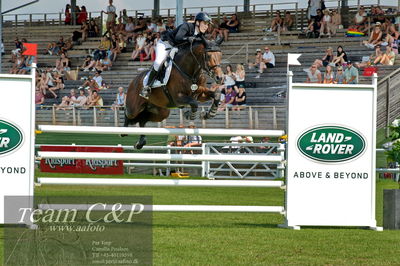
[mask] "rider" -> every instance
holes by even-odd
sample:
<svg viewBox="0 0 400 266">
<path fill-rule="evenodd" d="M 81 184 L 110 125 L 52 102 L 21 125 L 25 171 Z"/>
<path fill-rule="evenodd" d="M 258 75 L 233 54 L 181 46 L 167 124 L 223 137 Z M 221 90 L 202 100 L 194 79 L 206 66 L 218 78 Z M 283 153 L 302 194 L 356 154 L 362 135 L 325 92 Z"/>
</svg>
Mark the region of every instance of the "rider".
<svg viewBox="0 0 400 266">
<path fill-rule="evenodd" d="M 145 85 L 139 95 L 144 98 L 148 99 L 151 91 L 151 88 L 156 78 L 161 65 L 164 61 L 168 55 L 169 51 L 175 46 L 182 43 L 188 42 L 192 43 L 195 39 L 196 40 L 204 41 L 204 35 L 208 28 L 208 26 L 211 22 L 211 18 L 207 13 L 203 12 L 199 12 L 195 18 L 195 22 L 193 23 L 184 22 L 173 31 L 164 31 L 161 38 L 157 43 L 156 48 L 156 58 L 153 65 L 148 78 L 146 86 Z"/>
</svg>

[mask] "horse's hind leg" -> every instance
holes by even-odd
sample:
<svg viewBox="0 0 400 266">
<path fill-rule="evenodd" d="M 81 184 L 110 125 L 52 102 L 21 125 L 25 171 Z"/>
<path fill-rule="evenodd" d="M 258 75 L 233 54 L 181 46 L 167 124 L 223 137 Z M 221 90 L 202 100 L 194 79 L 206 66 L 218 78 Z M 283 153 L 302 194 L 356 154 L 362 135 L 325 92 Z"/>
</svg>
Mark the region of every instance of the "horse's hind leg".
<svg viewBox="0 0 400 266">
<path fill-rule="evenodd" d="M 142 149 L 145 144 L 146 146 L 147 141 L 146 140 L 146 136 L 144 135 L 140 135 L 139 140 L 136 142 L 135 147 L 137 149 Z M 148 120 L 147 119 L 147 113 L 142 113 L 141 116 L 142 116 L 140 122 L 139 120 L 139 125 L 140 127 L 144 127 Z"/>
<path fill-rule="evenodd" d="M 207 112 L 202 112 L 200 116 L 200 118 L 206 120 L 215 117 L 215 116 L 217 112 L 220 100 L 221 95 L 221 91 L 218 87 L 215 92 L 212 93 L 212 98 L 213 98 L 211 107 L 210 108 Z"/>
<path fill-rule="evenodd" d="M 190 111 L 186 111 L 184 114 L 184 115 L 186 119 L 195 120 L 198 109 L 198 102 L 194 99 L 191 97 L 187 96 L 184 96 L 177 99 L 177 103 L 180 104 L 185 105 L 189 105 L 191 109 Z"/>
<path fill-rule="evenodd" d="M 127 116 L 126 115 L 125 113 L 124 115 L 125 118 L 124 123 L 124 127 L 128 127 L 129 125 L 129 120 Z M 119 136 L 124 137 L 128 136 L 128 134 L 122 134 Z"/>
</svg>

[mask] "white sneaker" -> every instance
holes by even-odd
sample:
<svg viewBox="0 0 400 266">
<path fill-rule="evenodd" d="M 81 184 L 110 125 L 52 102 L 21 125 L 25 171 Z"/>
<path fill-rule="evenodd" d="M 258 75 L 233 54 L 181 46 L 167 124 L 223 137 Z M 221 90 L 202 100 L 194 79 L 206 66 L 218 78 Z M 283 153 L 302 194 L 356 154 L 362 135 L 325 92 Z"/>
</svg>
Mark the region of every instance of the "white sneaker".
<svg viewBox="0 0 400 266">
<path fill-rule="evenodd" d="M 82 71 L 87 72 L 89 72 L 89 70 L 90 69 L 86 68 Z"/>
<path fill-rule="evenodd" d="M 259 73 L 258 75 L 254 77 L 257 79 L 261 78 L 260 77 L 260 74 Z"/>
</svg>

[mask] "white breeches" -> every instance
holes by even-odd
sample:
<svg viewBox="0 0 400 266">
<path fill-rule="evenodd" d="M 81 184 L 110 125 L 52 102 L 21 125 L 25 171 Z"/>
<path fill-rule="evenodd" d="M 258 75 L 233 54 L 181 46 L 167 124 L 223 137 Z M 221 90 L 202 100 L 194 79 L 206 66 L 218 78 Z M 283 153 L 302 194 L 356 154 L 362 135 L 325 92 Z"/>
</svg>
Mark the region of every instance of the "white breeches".
<svg viewBox="0 0 400 266">
<path fill-rule="evenodd" d="M 156 71 L 158 71 L 161 65 L 167 57 L 170 50 L 166 50 L 173 47 L 167 42 L 165 42 L 161 40 L 160 39 L 157 43 L 156 48 L 156 58 L 154 62 L 153 66 Z"/>
</svg>

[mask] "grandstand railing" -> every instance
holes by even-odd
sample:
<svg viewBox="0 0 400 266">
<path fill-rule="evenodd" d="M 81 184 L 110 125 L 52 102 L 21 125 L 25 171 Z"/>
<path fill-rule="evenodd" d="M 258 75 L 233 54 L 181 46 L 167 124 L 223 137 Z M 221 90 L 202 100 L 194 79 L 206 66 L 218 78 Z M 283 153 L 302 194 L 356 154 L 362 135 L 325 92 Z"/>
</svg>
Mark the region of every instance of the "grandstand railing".
<svg viewBox="0 0 400 266">
<path fill-rule="evenodd" d="M 239 5 L 214 6 L 192 7 L 188 7 L 184 8 L 184 18 L 189 19 L 195 14 L 200 11 L 205 11 L 210 13 L 215 18 L 219 20 L 224 13 L 230 14 L 235 13 L 243 14 L 245 16 L 253 19 L 259 16 L 265 16 L 272 18 L 276 10 L 286 10 L 294 12 L 295 20 L 298 25 L 300 21 L 305 21 L 307 13 L 307 6 L 300 7 L 298 1 L 288 2 L 261 4 L 254 4 L 249 6 L 249 13 L 245 13 L 245 5 Z M 4 26 L 15 26 L 13 27 L 23 26 L 64 25 L 65 16 L 63 12 L 51 13 L 12 14 L 7 14 L 3 15 L 3 20 Z M 361 5 L 385 5 L 385 7 L 394 7 L 389 0 L 347 0 L 349 8 L 356 8 Z M 137 18 L 141 16 L 149 17 L 153 16 L 153 9 L 143 9 L 139 10 L 128 10 L 128 15 Z M 175 8 L 164 8 L 159 11 L 159 16 L 166 17 L 175 16 L 176 13 Z M 326 0 L 325 3 L 328 8 L 340 8 L 343 1 L 341 0 Z M 92 11 L 88 13 L 89 18 L 99 18 L 103 21 L 103 11 Z"/>
<path fill-rule="evenodd" d="M 247 106 L 243 109 L 239 111 L 226 109 L 218 112 L 214 119 L 206 120 L 197 119 L 194 121 L 197 127 L 204 128 L 240 128 L 259 129 L 263 128 L 280 129 L 285 129 L 286 109 L 285 105 L 278 105 L 276 106 Z M 65 125 L 88 126 L 122 126 L 124 121 L 124 108 L 112 108 L 111 106 L 95 107 L 87 109 L 70 107 L 66 110 L 57 110 L 56 106 L 44 106 L 37 106 L 36 117 L 36 122 L 40 124 Z M 153 123 L 149 122 L 148 126 L 156 127 L 175 126 L 191 122 L 184 119 L 184 110 L 180 109 L 172 109 L 169 118 L 160 123 Z M 207 106 L 201 106 L 199 111 L 207 111 Z"/>
<path fill-rule="evenodd" d="M 386 129 L 385 133 L 387 138 L 389 135 L 389 126 L 392 121 L 400 116 L 400 104 L 399 106 L 400 98 L 400 67 L 382 79 L 378 83 L 378 93 L 377 116 L 377 127 Z"/>
</svg>

